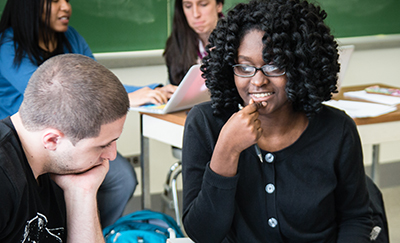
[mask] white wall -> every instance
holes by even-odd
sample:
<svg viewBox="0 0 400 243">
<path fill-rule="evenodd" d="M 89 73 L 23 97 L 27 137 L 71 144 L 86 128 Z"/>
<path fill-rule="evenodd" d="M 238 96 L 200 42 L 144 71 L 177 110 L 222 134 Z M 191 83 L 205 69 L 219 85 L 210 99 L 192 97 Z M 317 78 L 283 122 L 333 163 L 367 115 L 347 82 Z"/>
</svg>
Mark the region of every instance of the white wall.
<svg viewBox="0 0 400 243">
<path fill-rule="evenodd" d="M 383 40 L 382 44 L 373 41 L 368 44 L 364 43 L 365 39 L 342 39 L 338 42 L 342 44 L 352 44 L 356 43 L 356 48 L 353 54 L 344 79 L 342 85 L 347 86 L 377 83 L 383 83 L 395 86 L 400 87 L 400 39 L 397 35 L 395 39 L 388 43 Z M 152 83 L 165 83 L 167 79 L 167 71 L 161 57 L 161 50 L 149 53 L 157 60 L 153 61 L 144 60 L 149 64 L 144 66 L 141 60 L 121 62 L 118 65 L 123 67 L 125 62 L 135 66 L 119 68 L 112 66 L 113 61 L 109 62 L 102 60 L 101 55 L 96 55 L 96 58 L 105 65 L 111 66 L 111 69 L 120 79 L 124 84 L 139 85 L 144 85 Z M 151 193 L 157 193 L 162 191 L 162 185 L 169 167 L 176 161 L 172 156 L 170 146 L 156 141 L 150 141 L 150 169 Z M 120 152 L 124 155 L 129 155 L 140 154 L 140 142 L 139 117 L 137 112 L 129 112 L 123 133 L 117 144 L 119 153 Z M 384 163 L 400 161 L 400 142 L 395 142 L 391 143 L 381 144 L 380 161 Z M 372 146 L 364 146 L 365 165 L 371 165 Z M 140 194 L 140 185 L 134 194 Z M 137 168 L 137 173 L 140 178 L 140 168 Z M 152 66 L 151 62 L 156 63 Z"/>
</svg>

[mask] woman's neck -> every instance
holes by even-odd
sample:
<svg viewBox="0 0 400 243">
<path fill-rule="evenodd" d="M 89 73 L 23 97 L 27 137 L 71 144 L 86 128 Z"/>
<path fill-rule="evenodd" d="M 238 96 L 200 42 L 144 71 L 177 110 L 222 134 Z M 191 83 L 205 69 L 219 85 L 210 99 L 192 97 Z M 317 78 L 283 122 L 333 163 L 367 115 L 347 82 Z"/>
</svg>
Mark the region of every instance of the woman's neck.
<svg viewBox="0 0 400 243">
<path fill-rule="evenodd" d="M 45 43 L 45 40 L 44 40 L 42 35 L 39 35 L 39 47 L 43 50 L 50 53 L 54 51 L 57 47 L 57 39 L 55 33 L 52 33 L 52 34 L 48 36 L 50 36 L 50 40 L 49 38 L 48 43 Z"/>
<path fill-rule="evenodd" d="M 199 35 L 199 37 L 203 44 L 204 49 L 205 47 L 209 42 L 208 43 L 209 34 L 201 34 L 203 35 Z"/>
<path fill-rule="evenodd" d="M 271 152 L 278 151 L 293 144 L 301 135 L 304 132 L 308 125 L 309 121 L 307 117 L 304 112 L 295 112 L 293 111 L 283 116 L 279 116 L 278 120 L 276 115 L 274 118 L 263 117 L 259 116 L 261 122 L 261 126 L 263 129 L 263 133 L 261 137 L 258 142 L 259 146 L 263 149 Z"/>
</svg>

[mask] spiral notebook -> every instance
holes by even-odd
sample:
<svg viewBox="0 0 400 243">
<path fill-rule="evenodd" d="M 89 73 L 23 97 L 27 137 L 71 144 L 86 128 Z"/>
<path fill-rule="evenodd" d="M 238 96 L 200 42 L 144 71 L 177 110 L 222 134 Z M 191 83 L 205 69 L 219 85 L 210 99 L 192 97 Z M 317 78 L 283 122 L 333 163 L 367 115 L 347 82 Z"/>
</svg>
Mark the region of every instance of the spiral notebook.
<svg viewBox="0 0 400 243">
<path fill-rule="evenodd" d="M 137 107 L 131 107 L 130 110 L 132 110 L 147 113 L 165 114 L 187 109 L 191 108 L 195 105 L 210 100 L 210 96 L 207 88 L 205 85 L 205 80 L 201 77 L 202 72 L 200 69 L 200 64 L 192 66 L 189 70 L 184 77 L 182 81 L 174 93 L 166 104 L 159 105 L 155 105 L 151 104 Z"/>
</svg>

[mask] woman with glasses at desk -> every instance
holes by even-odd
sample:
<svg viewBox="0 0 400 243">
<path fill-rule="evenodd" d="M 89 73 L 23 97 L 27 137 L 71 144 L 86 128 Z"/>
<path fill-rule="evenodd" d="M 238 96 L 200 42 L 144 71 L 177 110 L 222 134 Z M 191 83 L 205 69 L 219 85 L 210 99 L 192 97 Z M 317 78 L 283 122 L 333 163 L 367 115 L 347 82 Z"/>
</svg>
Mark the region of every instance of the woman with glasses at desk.
<svg viewBox="0 0 400 243">
<path fill-rule="evenodd" d="M 322 102 L 331 99 L 331 93 L 336 91 L 337 74 L 339 70 L 337 44 L 324 22 L 327 14 L 317 6 L 302 0 L 262 0 L 238 5 L 221 20 L 211 35 L 208 54 L 203 60 L 202 69 L 205 75 L 207 86 L 211 93 L 211 101 L 195 106 L 189 113 L 185 123 L 182 160 L 183 172 L 183 224 L 187 235 L 196 242 L 346 242 L 352 243 L 370 242 L 374 231 L 369 208 L 370 202 L 366 185 L 361 145 L 355 122 L 342 111 L 323 105 Z"/>
<path fill-rule="evenodd" d="M 68 0 L 54 1 L 50 0 L 8 0 L 2 14 L 0 24 L 0 120 L 17 112 L 23 100 L 23 95 L 29 79 L 38 66 L 53 56 L 65 53 L 75 53 L 85 55 L 94 59 L 92 52 L 83 37 L 73 28 L 68 25 L 73 10 Z M 118 153 L 116 161 L 110 163 L 110 169 L 98 193 L 98 200 L 102 226 L 107 226 L 115 222 L 122 214 L 129 199 L 133 195 L 137 182 L 135 171 L 127 160 Z M 139 105 L 147 103 L 165 103 L 175 90 L 175 86 L 169 85 L 155 89 L 160 84 L 154 84 L 147 87 L 125 86 L 129 96 L 131 106 Z"/>
</svg>

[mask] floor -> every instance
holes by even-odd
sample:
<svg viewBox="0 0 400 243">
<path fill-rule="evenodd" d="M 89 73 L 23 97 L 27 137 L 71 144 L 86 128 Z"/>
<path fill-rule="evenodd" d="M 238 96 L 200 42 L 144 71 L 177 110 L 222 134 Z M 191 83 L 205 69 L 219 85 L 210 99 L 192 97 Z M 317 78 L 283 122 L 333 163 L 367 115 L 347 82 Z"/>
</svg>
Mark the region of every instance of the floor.
<svg viewBox="0 0 400 243">
<path fill-rule="evenodd" d="M 386 187 L 381 190 L 383 195 L 387 217 L 388 219 L 389 229 L 390 243 L 400 243 L 400 186 L 393 186 L 391 187 Z M 140 209 L 140 197 L 133 197 L 130 202 L 129 202 L 125 211 L 125 214 L 135 211 Z M 160 195 L 152 195 L 152 209 L 156 211 L 161 211 L 161 200 Z M 174 217 L 174 212 L 168 209 L 164 212 Z"/>
<path fill-rule="evenodd" d="M 399 243 L 400 241 L 400 190 L 400 186 L 396 186 L 394 187 L 390 187 L 381 189 L 383 195 L 386 212 L 388 220 L 390 241 L 392 243 Z"/>
</svg>

